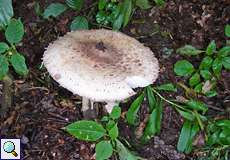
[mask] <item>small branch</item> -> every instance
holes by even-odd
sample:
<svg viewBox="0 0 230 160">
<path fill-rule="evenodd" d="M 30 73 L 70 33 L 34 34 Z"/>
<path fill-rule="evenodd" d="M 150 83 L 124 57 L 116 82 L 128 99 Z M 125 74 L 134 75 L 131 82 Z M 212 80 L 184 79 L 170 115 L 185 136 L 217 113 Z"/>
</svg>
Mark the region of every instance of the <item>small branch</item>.
<svg viewBox="0 0 230 160">
<path fill-rule="evenodd" d="M 8 108 L 11 108 L 12 102 L 12 89 L 13 81 L 11 77 L 12 77 L 11 75 L 7 75 L 3 78 L 2 82 L 3 82 L 2 100 L 0 111 L 0 115 L 1 117 L 5 117 L 6 112 L 10 109 Z"/>
<path fill-rule="evenodd" d="M 83 117 L 86 119 L 93 119 L 97 117 L 97 112 L 94 108 L 93 101 L 92 101 L 89 99 L 85 97 L 83 97 L 82 100 L 82 107 Z"/>
</svg>

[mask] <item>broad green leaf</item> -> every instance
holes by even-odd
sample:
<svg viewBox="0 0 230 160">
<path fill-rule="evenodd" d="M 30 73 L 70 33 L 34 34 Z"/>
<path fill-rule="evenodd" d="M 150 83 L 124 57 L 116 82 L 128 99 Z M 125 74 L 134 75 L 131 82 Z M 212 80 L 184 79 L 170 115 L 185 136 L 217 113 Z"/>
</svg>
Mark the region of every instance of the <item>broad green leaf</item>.
<svg viewBox="0 0 230 160">
<path fill-rule="evenodd" d="M 167 91 L 176 92 L 177 90 L 177 88 L 171 83 L 166 83 L 168 84 L 163 84 L 157 87 L 158 90 Z"/>
<path fill-rule="evenodd" d="M 99 10 L 103 10 L 105 8 L 107 1 L 108 0 L 99 0 L 98 4 L 98 8 Z"/>
<path fill-rule="evenodd" d="M 200 74 L 198 73 L 197 73 L 193 74 L 193 75 L 189 80 L 189 85 L 192 87 L 196 85 L 200 82 Z"/>
<path fill-rule="evenodd" d="M 129 124 L 135 125 L 135 124 L 137 120 L 137 114 L 141 105 L 142 101 L 143 103 L 144 97 L 144 93 L 143 93 L 135 100 L 134 101 L 131 105 L 127 113 L 126 114 L 126 119 Z"/>
<path fill-rule="evenodd" d="M 199 111 L 206 112 L 208 109 L 207 105 L 204 103 L 200 101 L 194 100 L 190 100 L 186 103 L 189 108 Z"/>
<path fill-rule="evenodd" d="M 177 61 L 175 65 L 174 63 L 174 72 L 179 76 L 188 76 L 192 74 L 195 70 L 192 64 L 186 60 L 179 60 L 181 61 Z"/>
<path fill-rule="evenodd" d="M 149 0 L 136 0 L 136 6 L 140 7 L 142 9 L 147 9 L 151 8 L 151 5 L 149 4 Z"/>
<path fill-rule="evenodd" d="M 176 109 L 183 118 L 188 119 L 186 120 L 194 121 L 195 117 L 192 113 L 184 111 L 177 109 Z"/>
<path fill-rule="evenodd" d="M 112 156 L 113 152 L 113 148 L 110 142 L 108 141 L 102 141 L 96 144 L 96 150 L 95 148 L 96 152 L 96 160 L 106 160 Z"/>
<path fill-rule="evenodd" d="M 163 6 L 165 4 L 165 0 L 154 0 L 157 5 L 159 6 Z"/>
<path fill-rule="evenodd" d="M 201 70 L 200 73 L 202 77 L 206 80 L 210 80 L 212 77 L 212 75 L 209 70 Z"/>
<path fill-rule="evenodd" d="M 216 50 L 216 45 L 214 40 L 212 41 L 211 41 L 206 50 L 206 54 L 208 55 L 212 55 Z"/>
<path fill-rule="evenodd" d="M 106 131 L 101 124 L 97 124 L 99 123 L 92 121 L 82 120 L 73 123 L 65 127 L 66 131 L 75 137 L 81 140 L 90 141 L 95 141 L 99 139 L 105 135 Z"/>
<path fill-rule="evenodd" d="M 225 27 L 225 35 L 228 37 L 230 37 L 230 25 L 228 23 Z"/>
<path fill-rule="evenodd" d="M 0 54 L 0 80 L 2 80 L 8 72 L 9 71 L 9 67 L 7 66 L 9 66 L 7 58 L 3 55 Z"/>
<path fill-rule="evenodd" d="M 113 26 L 113 30 L 119 30 L 121 28 L 123 21 L 123 16 L 124 18 L 123 14 L 119 14 L 119 15 L 115 21 L 114 20 Z"/>
<path fill-rule="evenodd" d="M 119 131 L 116 123 L 109 131 L 110 132 L 108 132 L 111 139 L 116 139 L 117 138 L 119 134 Z"/>
<path fill-rule="evenodd" d="M 85 30 L 89 29 L 88 22 L 88 21 L 85 17 L 81 16 L 79 16 L 75 17 L 75 18 L 72 22 L 70 27 L 71 29 L 71 31 L 80 30 L 87 29 Z"/>
<path fill-rule="evenodd" d="M 113 120 L 118 119 L 119 119 L 121 115 L 121 108 L 118 106 L 114 106 L 112 111 L 110 115 L 110 118 L 115 119 Z"/>
<path fill-rule="evenodd" d="M 215 90 L 211 90 L 207 92 L 206 91 L 205 96 L 209 97 L 213 97 L 217 95 L 217 91 Z"/>
<path fill-rule="evenodd" d="M 153 109 L 154 109 L 156 105 L 156 99 L 153 93 L 151 86 L 148 86 L 146 90 L 147 92 L 147 96 L 150 110 L 151 113 Z"/>
<path fill-rule="evenodd" d="M 185 46 L 178 49 L 177 50 L 176 52 L 182 55 L 186 55 L 190 56 L 197 55 L 203 52 L 204 51 L 199 50 L 194 47 L 190 45 L 185 45 Z"/>
<path fill-rule="evenodd" d="M 66 12 L 67 7 L 66 5 L 59 3 L 53 3 L 49 5 L 45 10 L 43 14 L 43 16 L 46 20 L 47 19 L 52 16 L 52 17 L 56 17 L 63 13 L 65 10 Z"/>
<path fill-rule="evenodd" d="M 199 68 L 202 69 L 206 69 L 206 70 L 210 68 L 212 65 L 213 59 L 209 56 L 207 56 L 203 58 L 200 64 Z"/>
<path fill-rule="evenodd" d="M 116 140 L 116 149 L 118 153 L 119 157 L 119 160 L 142 160 L 142 158 L 136 156 L 131 153 L 117 138 Z"/>
<path fill-rule="evenodd" d="M 220 130 L 216 130 L 213 134 L 209 135 L 208 138 L 207 144 L 210 145 L 211 145 L 219 143 L 219 138 Z"/>
<path fill-rule="evenodd" d="M 230 120 L 226 119 L 222 120 L 220 120 L 216 122 L 216 125 L 220 127 L 226 127 L 230 128 Z"/>
<path fill-rule="evenodd" d="M 107 124 L 106 125 L 106 129 L 109 130 L 113 128 L 115 124 L 116 124 L 114 120 L 109 120 Z"/>
<path fill-rule="evenodd" d="M 218 52 L 217 56 L 220 57 L 225 57 L 230 55 L 230 46 L 226 46 L 222 48 L 221 48 Z"/>
<path fill-rule="evenodd" d="M 219 136 L 220 140 L 220 142 L 224 145 L 230 145 L 230 128 L 224 128 L 220 134 Z"/>
<path fill-rule="evenodd" d="M 25 60 L 24 56 L 20 55 L 19 53 L 17 53 L 13 54 L 10 58 L 10 62 L 12 65 L 16 73 L 22 76 L 23 76 L 27 75 L 29 71 L 28 72 L 27 66 L 25 62 Z"/>
<path fill-rule="evenodd" d="M 186 120 L 185 121 L 182 128 L 179 138 L 177 145 L 177 150 L 183 152 L 185 151 L 188 145 L 190 138 L 191 131 L 192 127 L 192 123 L 190 121 Z"/>
<path fill-rule="evenodd" d="M 222 59 L 222 63 L 225 68 L 226 69 L 230 70 L 230 57 L 225 57 Z"/>
<path fill-rule="evenodd" d="M 123 22 L 123 27 L 125 27 L 128 23 L 130 19 L 132 11 L 132 0 L 124 0 L 122 8 L 122 13 L 124 17 Z"/>
<path fill-rule="evenodd" d="M 4 42 L 0 42 L 0 53 L 3 53 L 9 49 L 9 46 Z"/>
<path fill-rule="evenodd" d="M 199 131 L 199 125 L 196 121 L 193 125 L 192 123 L 192 130 L 191 128 L 190 138 L 188 142 L 187 149 L 186 147 L 185 153 L 187 153 L 187 154 L 191 152 L 192 150 L 192 146 L 193 140 L 196 135 Z"/>
<path fill-rule="evenodd" d="M 5 32 L 5 36 L 8 42 L 12 44 L 16 44 L 20 42 L 22 40 L 24 33 L 24 28 L 23 24 L 19 18 L 19 20 L 13 19 L 11 19 L 11 20 L 7 27 Z"/>
<path fill-rule="evenodd" d="M 203 85 L 204 84 L 200 83 L 196 85 L 194 89 L 195 92 L 200 93 L 202 90 Z"/>
<path fill-rule="evenodd" d="M 213 62 L 212 67 L 212 69 L 214 73 L 217 77 L 219 77 L 222 69 L 222 60 L 220 58 L 216 58 Z"/>
<path fill-rule="evenodd" d="M 84 4 L 84 0 L 66 0 L 66 4 L 71 8 L 75 10 L 76 10 L 80 11 Z"/>
<path fill-rule="evenodd" d="M 144 142 L 145 142 L 152 138 L 154 135 L 159 133 L 161 128 L 162 112 L 163 108 L 162 103 L 162 101 L 156 105 L 156 109 L 155 107 L 149 117 L 146 127 L 144 131 L 143 137 L 142 138 Z"/>
<path fill-rule="evenodd" d="M 3 26 L 1 27 L 8 25 L 8 22 L 9 24 L 11 18 L 12 18 L 14 14 L 12 4 L 12 0 L 0 0 L 0 27 Z"/>
</svg>

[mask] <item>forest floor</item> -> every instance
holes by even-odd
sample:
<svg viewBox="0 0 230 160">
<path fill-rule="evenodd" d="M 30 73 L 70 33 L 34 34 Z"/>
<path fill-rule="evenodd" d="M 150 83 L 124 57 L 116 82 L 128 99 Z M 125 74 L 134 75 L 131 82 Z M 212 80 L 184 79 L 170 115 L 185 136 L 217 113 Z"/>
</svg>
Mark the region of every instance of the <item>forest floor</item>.
<svg viewBox="0 0 230 160">
<path fill-rule="evenodd" d="M 70 136 L 65 132 L 61 128 L 74 121 L 82 119 L 82 114 L 80 109 L 81 103 L 81 98 L 72 94 L 65 89 L 61 87 L 51 78 L 46 70 L 40 68 L 44 51 L 48 44 L 55 40 L 69 31 L 69 26 L 73 16 L 87 14 L 93 1 L 88 0 L 85 6 L 80 13 L 69 10 L 57 18 L 49 21 L 38 17 L 35 12 L 33 7 L 35 0 L 14 0 L 14 8 L 16 17 L 20 17 L 24 23 L 26 32 L 22 44 L 18 47 L 19 51 L 25 55 L 30 72 L 26 79 L 22 79 L 14 74 L 14 90 L 13 105 L 6 118 L 1 122 L 1 128 L 0 135 L 8 137 L 21 138 L 22 140 L 23 159 L 34 160 L 64 160 L 91 160 L 95 155 L 95 144 L 80 141 Z M 216 40 L 217 47 L 221 47 L 225 44 L 226 38 L 224 35 L 224 27 L 230 20 L 230 2 L 226 0 L 168 0 L 164 8 L 160 8 L 154 5 L 151 9 L 145 10 L 137 9 L 128 26 L 120 31 L 135 38 L 150 48 L 159 60 L 160 66 L 160 76 L 154 85 L 170 82 L 175 83 L 183 80 L 175 76 L 173 72 L 173 65 L 177 60 L 185 58 L 176 54 L 175 50 L 180 47 L 186 44 L 190 44 L 198 48 L 205 48 L 211 40 Z M 183 120 L 181 116 L 165 103 L 161 133 L 150 141 L 146 145 L 134 147 L 136 141 L 133 129 L 126 124 L 124 119 L 119 120 L 119 127 L 122 135 L 133 147 L 132 149 L 141 156 L 149 160 L 162 160 L 191 159 L 197 157 L 196 151 L 189 155 L 185 155 L 176 151 L 176 146 Z M 230 72 L 223 70 L 221 78 L 217 83 L 218 96 L 211 98 L 200 97 L 209 105 L 215 107 L 209 109 L 208 115 L 221 116 L 230 119 L 230 111 L 220 115 L 230 106 Z M 43 9 L 56 0 L 40 0 L 39 3 Z M 122 104 L 122 112 L 127 111 L 130 102 Z M 174 97 L 179 95 L 182 91 L 175 94 L 164 94 L 168 97 Z M 97 26 L 92 25 L 91 28 L 97 28 Z M 198 61 L 193 61 L 194 65 Z"/>
</svg>

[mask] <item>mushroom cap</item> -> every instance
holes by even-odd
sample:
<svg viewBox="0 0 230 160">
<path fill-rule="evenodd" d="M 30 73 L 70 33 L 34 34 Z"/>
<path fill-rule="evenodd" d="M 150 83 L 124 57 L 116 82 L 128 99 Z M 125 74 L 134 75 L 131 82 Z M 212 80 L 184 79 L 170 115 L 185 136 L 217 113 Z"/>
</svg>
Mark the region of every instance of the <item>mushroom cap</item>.
<svg viewBox="0 0 230 160">
<path fill-rule="evenodd" d="M 75 94 L 88 98 L 95 101 L 121 101 L 135 94 L 133 88 L 144 87 L 153 83 L 158 78 L 159 66 L 158 61 L 150 49 L 146 47 L 135 39 L 120 32 L 110 31 L 112 30 L 99 29 L 101 30 L 81 30 L 68 33 L 51 44 L 48 47 L 44 54 L 43 61 L 44 64 L 51 76 L 62 86 Z"/>
</svg>

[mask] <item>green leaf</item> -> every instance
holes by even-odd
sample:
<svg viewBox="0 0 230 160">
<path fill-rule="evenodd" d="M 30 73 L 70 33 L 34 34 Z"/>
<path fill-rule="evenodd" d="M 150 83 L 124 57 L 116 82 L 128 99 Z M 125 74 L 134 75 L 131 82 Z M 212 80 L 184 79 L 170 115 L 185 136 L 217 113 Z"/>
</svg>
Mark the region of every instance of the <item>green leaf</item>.
<svg viewBox="0 0 230 160">
<path fill-rule="evenodd" d="M 42 16 L 43 15 L 42 10 L 40 6 L 39 2 L 35 2 L 34 9 L 37 16 Z"/>
<path fill-rule="evenodd" d="M 124 18 L 123 14 L 120 14 L 116 20 L 114 21 L 113 26 L 113 30 L 119 30 L 121 28 L 123 21 L 123 16 Z"/>
<path fill-rule="evenodd" d="M 206 54 L 208 55 L 212 55 L 216 50 L 216 45 L 214 40 L 212 41 L 211 41 L 206 50 Z"/>
<path fill-rule="evenodd" d="M 189 108 L 199 111 L 206 112 L 208 109 L 207 105 L 204 103 L 200 101 L 194 100 L 190 100 L 185 104 L 187 104 Z"/>
<path fill-rule="evenodd" d="M 192 113 L 184 111 L 177 109 L 176 109 L 183 118 L 188 119 L 186 120 L 194 121 L 195 117 Z"/>
<path fill-rule="evenodd" d="M 192 126 L 190 136 L 187 147 L 185 150 L 186 155 L 187 154 L 191 152 L 192 150 L 192 146 L 193 140 L 196 135 L 199 131 L 200 129 L 199 128 L 199 124 L 197 123 L 196 123 L 192 124 Z"/>
<path fill-rule="evenodd" d="M 53 3 L 49 5 L 45 10 L 43 14 L 43 17 L 46 19 L 48 19 L 50 16 L 55 17 L 59 16 L 61 14 L 65 11 L 66 11 L 67 7 L 66 5 L 59 3 Z"/>
<path fill-rule="evenodd" d="M 22 20 L 11 19 L 10 23 L 9 24 L 6 29 L 5 34 L 5 36 L 8 42 L 12 44 L 16 44 L 18 43 L 22 40 L 24 33 L 24 27 L 22 22 L 20 21 Z"/>
<path fill-rule="evenodd" d="M 163 84 L 157 87 L 158 90 L 169 91 L 173 92 L 177 92 L 177 88 L 171 83 L 166 83 L 168 84 Z"/>
<path fill-rule="evenodd" d="M 186 55 L 190 56 L 197 55 L 203 52 L 204 51 L 199 50 L 194 47 L 190 45 L 185 45 L 185 46 L 178 49 L 177 49 L 176 53 L 178 53 L 182 55 Z"/>
<path fill-rule="evenodd" d="M 8 72 L 9 71 L 9 67 L 7 66 L 9 66 L 7 58 L 3 55 L 0 54 L 0 80 L 2 80 Z"/>
<path fill-rule="evenodd" d="M 210 145 L 211 145 L 219 143 L 219 138 L 220 130 L 215 131 L 213 134 L 212 134 L 208 136 L 208 139 L 207 144 Z"/>
<path fill-rule="evenodd" d="M 129 124 L 135 125 L 135 124 L 137 120 L 137 114 L 141 105 L 142 101 L 143 103 L 144 97 L 144 93 L 143 93 L 135 100 L 134 101 L 131 105 L 129 109 L 126 114 L 126 119 Z"/>
<path fill-rule="evenodd" d="M 199 73 L 195 73 L 189 80 L 189 85 L 192 87 L 196 85 L 200 82 L 200 74 Z"/>
<path fill-rule="evenodd" d="M 89 29 L 88 22 L 88 21 L 85 17 L 81 16 L 79 16 L 75 17 L 75 18 L 72 22 L 70 27 L 71 29 L 71 31 L 80 30 L 87 29 L 85 30 Z"/>
<path fill-rule="evenodd" d="M 17 53 L 13 54 L 10 58 L 10 62 L 12 65 L 16 73 L 22 76 L 23 76 L 27 75 L 29 71 L 28 72 L 27 66 L 25 62 L 25 60 L 24 56 L 20 55 L 19 53 Z"/>
<path fill-rule="evenodd" d="M 179 76 L 188 76 L 192 74 L 195 70 L 192 64 L 186 60 L 179 60 L 181 61 L 177 61 L 175 65 L 174 63 L 174 72 Z"/>
<path fill-rule="evenodd" d="M 162 101 L 156 105 L 156 109 L 155 107 L 149 117 L 146 127 L 144 131 L 144 133 L 142 138 L 144 142 L 146 142 L 154 136 L 154 135 L 159 133 L 161 128 L 162 112 L 163 108 Z"/>
<path fill-rule="evenodd" d="M 106 131 L 102 126 L 103 125 L 97 124 L 99 123 L 92 121 L 82 120 L 73 123 L 65 127 L 66 131 L 75 137 L 81 140 L 90 141 L 95 141 L 99 139 L 105 135 Z"/>
<path fill-rule="evenodd" d="M 220 57 L 225 57 L 230 55 L 230 46 L 226 46 L 222 48 L 221 48 L 218 53 L 217 56 Z"/>
<path fill-rule="evenodd" d="M 109 117 L 107 116 L 103 116 L 101 119 L 102 122 L 108 122 L 109 121 Z"/>
<path fill-rule="evenodd" d="M 108 133 L 109 133 L 110 138 L 114 140 L 115 139 L 117 138 L 119 134 L 119 131 L 116 123 L 109 131 Z"/>
<path fill-rule="evenodd" d="M 222 63 L 225 68 L 226 69 L 230 70 L 230 57 L 225 57 L 222 59 Z"/>
<path fill-rule="evenodd" d="M 119 119 L 121 115 L 121 108 L 118 106 L 114 106 L 112 111 L 110 115 L 110 118 L 115 119 L 113 120 L 118 119 Z"/>
<path fill-rule="evenodd" d="M 119 157 L 119 160 L 141 160 L 142 158 L 136 156 L 131 153 L 117 138 L 116 140 L 116 149 L 118 153 Z"/>
<path fill-rule="evenodd" d="M 8 22 L 9 24 L 11 18 L 12 18 L 14 14 L 12 4 L 12 0 L 0 0 L 0 27 L 2 27 L 8 25 Z"/>
<path fill-rule="evenodd" d="M 9 48 L 9 47 L 6 43 L 2 42 L 0 42 L 0 53 L 2 53 L 6 52 Z"/>
<path fill-rule="evenodd" d="M 98 4 L 98 8 L 99 10 L 103 10 L 105 8 L 107 1 L 108 0 L 99 0 Z"/>
<path fill-rule="evenodd" d="M 218 120 L 216 123 L 217 126 L 220 127 L 226 127 L 230 128 L 230 120 L 226 119 L 222 119 L 224 120 Z"/>
<path fill-rule="evenodd" d="M 140 7 L 142 9 L 147 9 L 151 8 L 151 5 L 149 4 L 149 0 L 136 0 L 136 6 Z"/>
<path fill-rule="evenodd" d="M 228 37 L 230 37 L 230 25 L 228 23 L 225 27 L 225 35 Z"/>
<path fill-rule="evenodd" d="M 165 2 L 164 0 L 154 0 L 156 4 L 156 5 L 161 6 L 162 6 L 166 3 Z"/>
<path fill-rule="evenodd" d="M 146 91 L 147 89 L 147 94 L 148 100 L 150 111 L 151 111 L 155 108 L 156 104 L 156 99 L 153 93 L 151 86 L 147 86 L 146 89 L 147 87 Z"/>
<path fill-rule="evenodd" d="M 222 68 L 222 60 L 220 58 L 216 58 L 213 63 L 212 66 L 213 71 L 215 75 L 216 75 L 219 79 L 220 75 Z"/>
<path fill-rule="evenodd" d="M 220 142 L 224 145 L 230 145 L 230 128 L 224 128 L 220 134 L 219 136 L 220 140 Z"/>
<path fill-rule="evenodd" d="M 202 77 L 206 80 L 210 80 L 212 77 L 212 75 L 209 70 L 201 70 L 200 73 Z"/>
<path fill-rule="evenodd" d="M 213 97 L 217 95 L 217 91 L 215 90 L 211 90 L 207 92 L 206 91 L 205 96 L 209 97 Z"/>
<path fill-rule="evenodd" d="M 202 90 L 203 85 L 204 84 L 200 83 L 196 85 L 194 89 L 195 92 L 200 93 Z"/>
<path fill-rule="evenodd" d="M 80 11 L 84 4 L 84 0 L 66 0 L 66 4 L 71 8 L 75 10 L 76 10 Z"/>
<path fill-rule="evenodd" d="M 212 65 L 213 59 L 209 56 L 207 56 L 203 58 L 200 64 L 199 68 L 201 69 L 205 69 L 205 70 L 209 69 Z"/>
<path fill-rule="evenodd" d="M 107 124 L 106 123 L 106 128 L 108 131 L 113 128 L 115 124 L 116 124 L 114 120 L 109 120 Z"/>
<path fill-rule="evenodd" d="M 124 15 L 123 23 L 123 27 L 125 27 L 128 23 L 130 19 L 132 11 L 132 1 L 130 0 L 124 0 L 122 8 L 123 8 L 122 11 L 123 17 Z"/>
<path fill-rule="evenodd" d="M 110 142 L 108 141 L 102 141 L 96 144 L 96 150 L 95 148 L 96 152 L 96 160 L 105 160 L 111 157 L 113 153 L 113 148 Z"/>
<path fill-rule="evenodd" d="M 182 128 L 179 138 L 177 145 L 177 150 L 183 152 L 185 151 L 188 145 L 190 139 L 190 135 L 192 127 L 192 123 L 190 121 L 186 120 L 185 121 Z"/>
</svg>

